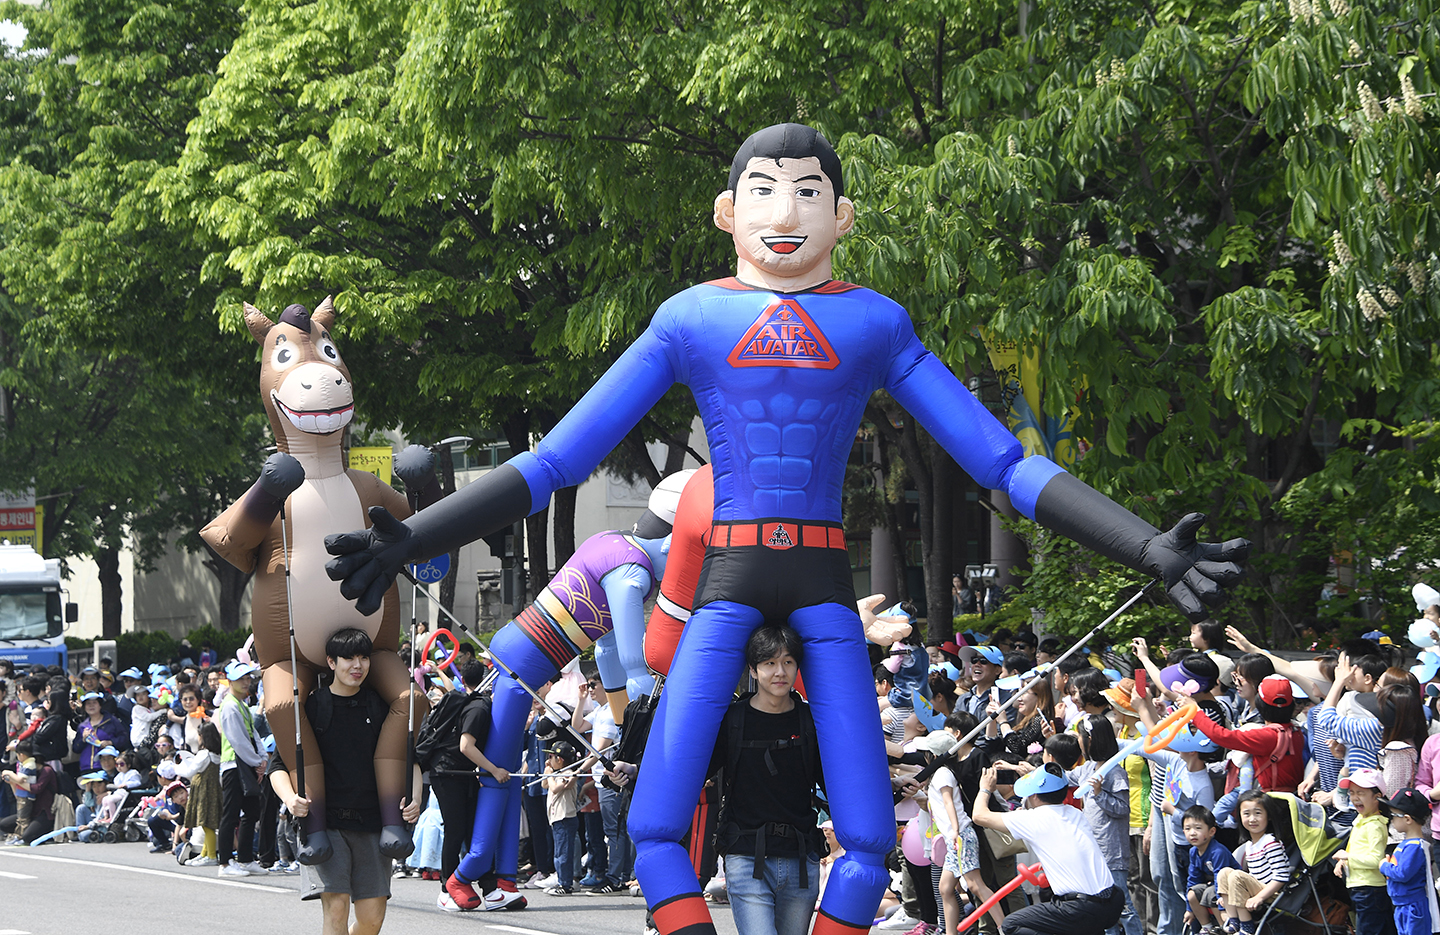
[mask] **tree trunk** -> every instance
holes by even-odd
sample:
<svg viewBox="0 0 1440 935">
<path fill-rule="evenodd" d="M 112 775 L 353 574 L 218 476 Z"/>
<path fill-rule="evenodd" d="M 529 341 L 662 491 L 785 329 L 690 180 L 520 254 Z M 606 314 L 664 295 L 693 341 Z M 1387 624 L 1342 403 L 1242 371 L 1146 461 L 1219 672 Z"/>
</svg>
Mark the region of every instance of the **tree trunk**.
<svg viewBox="0 0 1440 935">
<path fill-rule="evenodd" d="M 524 603 L 528 603 L 549 582 L 547 524 L 549 509 L 548 505 L 525 519 L 525 534 L 529 563 L 526 593 Z M 528 411 L 516 414 L 504 422 L 503 429 L 512 452 L 516 453 L 529 450 L 531 417 Z M 573 541 L 573 510 L 571 536 Z M 643 460 L 648 464 L 648 454 Z M 521 561 L 521 555 L 516 556 L 517 561 Z"/>
<path fill-rule="evenodd" d="M 890 544 L 888 554 L 895 583 L 895 600 L 899 602 L 911 600 L 908 582 L 905 541 L 903 530 L 905 503 L 903 478 L 894 478 L 894 472 L 904 470 L 892 443 L 883 433 L 877 432 L 876 447 L 879 466 L 877 477 L 885 519 L 884 529 Z M 890 494 L 893 487 L 897 498 L 892 502 Z"/>
<path fill-rule="evenodd" d="M 102 639 L 117 639 L 121 632 L 122 618 L 122 581 L 119 571 L 119 548 L 112 546 L 105 546 L 96 550 L 94 554 L 101 591 L 102 613 Z"/>
<path fill-rule="evenodd" d="M 454 608 L 456 585 L 459 569 L 459 549 L 449 552 L 450 567 L 448 571 L 441 581 L 439 599 L 442 606 L 453 614 Z M 453 494 L 456 489 L 453 454 L 450 445 L 442 445 L 437 453 L 442 498 Z"/>
<path fill-rule="evenodd" d="M 578 487 L 566 487 L 554 493 L 552 503 L 554 514 L 553 531 L 554 561 L 558 569 L 573 556 L 576 548 L 575 533 L 575 516 Z"/>
<path fill-rule="evenodd" d="M 927 613 L 927 643 L 939 643 L 953 638 L 951 579 L 954 571 L 953 562 L 954 489 L 958 467 L 948 453 L 932 438 L 926 436 L 931 463 L 932 487 L 929 503 L 921 502 L 922 542 L 926 523 L 925 516 L 929 514 L 930 544 L 923 552 Z"/>
<path fill-rule="evenodd" d="M 240 612 L 245 591 L 254 573 L 242 571 L 221 558 L 206 544 L 206 549 L 210 557 L 202 561 L 203 565 L 215 575 L 218 583 L 219 627 L 222 632 L 235 632 L 242 628 Z"/>
</svg>

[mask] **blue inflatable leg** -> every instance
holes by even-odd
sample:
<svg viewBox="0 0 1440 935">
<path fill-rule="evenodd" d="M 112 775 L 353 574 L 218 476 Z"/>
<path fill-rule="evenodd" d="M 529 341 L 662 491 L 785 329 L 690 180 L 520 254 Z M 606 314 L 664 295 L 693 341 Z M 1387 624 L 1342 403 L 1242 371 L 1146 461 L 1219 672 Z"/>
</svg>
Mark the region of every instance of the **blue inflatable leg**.
<svg viewBox="0 0 1440 935">
<path fill-rule="evenodd" d="M 651 729 L 629 817 L 629 832 L 636 848 L 635 872 L 661 935 L 691 935 L 714 930 L 689 855 L 678 843 L 689 828 L 725 710 L 744 668 L 744 646 L 750 634 L 764 621 L 759 610 L 730 602 L 714 602 L 703 607 L 687 624 Z"/>
<path fill-rule="evenodd" d="M 522 787 L 523 781 L 515 778 L 507 784 L 507 802 L 502 821 L 495 861 L 497 877 L 514 881 L 518 871 Z"/>
<path fill-rule="evenodd" d="M 834 864 L 814 929 L 816 935 L 869 930 L 888 880 L 883 858 L 896 844 L 890 781 L 881 732 L 868 729 L 873 713 L 869 698 L 857 689 L 873 679 L 859 619 L 853 607 L 829 603 L 804 607 L 791 613 L 789 623 L 803 637 L 805 684 L 815 723 L 835 834 L 846 854 Z"/>
<path fill-rule="evenodd" d="M 482 775 L 470 847 L 454 874 L 463 882 L 472 883 L 491 870 L 505 876 L 506 866 L 501 857 L 511 806 L 511 786 L 518 790 L 523 780 L 512 779 L 502 787 L 489 775 Z M 532 705 L 530 697 L 514 679 L 502 674 L 494 683 L 491 724 L 484 750 L 487 759 L 511 772 L 520 768 L 525 722 Z M 559 672 L 519 628 L 511 624 L 496 633 L 490 649 L 533 688 L 554 678 Z M 518 814 L 517 810 L 514 816 L 515 853 L 510 859 L 508 872 L 513 878 L 518 860 Z M 517 797 L 513 807 L 518 809 L 519 802 Z"/>
</svg>

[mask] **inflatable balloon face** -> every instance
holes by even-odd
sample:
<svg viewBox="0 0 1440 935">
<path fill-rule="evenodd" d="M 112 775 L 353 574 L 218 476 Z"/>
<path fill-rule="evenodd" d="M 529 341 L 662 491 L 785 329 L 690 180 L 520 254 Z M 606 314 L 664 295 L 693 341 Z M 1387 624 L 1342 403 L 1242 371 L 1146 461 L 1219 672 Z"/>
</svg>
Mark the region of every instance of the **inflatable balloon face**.
<svg viewBox="0 0 1440 935">
<path fill-rule="evenodd" d="M 326 670 L 325 643 L 337 630 L 354 627 L 367 633 L 374 645 L 367 683 L 391 706 L 377 745 L 376 776 L 386 831 L 381 842 L 393 857 L 409 853 L 410 844 L 397 804 L 404 794 L 407 722 L 412 684 L 396 652 L 399 642 L 398 589 L 390 587 L 381 614 L 367 617 L 342 598 L 324 572 L 326 535 L 368 525 L 367 508 L 378 505 L 401 517 L 411 514 L 406 499 L 372 474 L 345 469 L 342 430 L 354 417 L 354 396 L 351 376 L 330 333 L 336 317 L 333 302 L 328 296 L 312 313 L 301 305 L 290 305 L 275 323 L 253 305 L 245 304 L 246 325 L 261 349 L 260 392 L 278 447 L 249 491 L 201 532 L 202 538 L 224 559 L 244 571 L 256 571 L 252 604 L 253 656 L 262 668 L 266 717 L 282 737 L 278 751 L 293 773 L 297 765 L 296 743 L 283 732 L 293 722 L 292 677 L 298 682 L 301 705 L 317 683 L 317 673 Z M 323 762 L 302 707 L 300 714 L 305 763 L 304 789 L 312 801 L 302 861 L 316 864 L 329 856 L 325 823 Z M 291 607 L 297 653 L 292 663 L 290 643 Z M 416 725 L 429 706 L 418 696 Z"/>
<path fill-rule="evenodd" d="M 329 332 L 336 318 L 331 297 L 327 297 L 312 315 L 301 305 L 289 305 L 274 324 L 262 312 L 247 303 L 244 307 L 247 327 L 262 349 L 261 394 L 279 449 L 288 452 L 292 442 L 307 436 L 328 436 L 344 428 L 354 417 L 354 399 L 352 379 Z"/>
</svg>

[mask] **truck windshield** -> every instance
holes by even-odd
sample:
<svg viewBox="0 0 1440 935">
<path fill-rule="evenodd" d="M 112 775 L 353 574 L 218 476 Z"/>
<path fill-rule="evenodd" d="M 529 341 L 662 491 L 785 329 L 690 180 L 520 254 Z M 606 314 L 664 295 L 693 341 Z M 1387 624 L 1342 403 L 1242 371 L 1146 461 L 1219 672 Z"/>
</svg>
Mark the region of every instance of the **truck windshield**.
<svg viewBox="0 0 1440 935">
<path fill-rule="evenodd" d="M 49 593 L 39 590 L 0 593 L 0 640 L 45 639 L 52 636 L 52 621 L 57 634 L 62 627 L 58 593 Z"/>
</svg>

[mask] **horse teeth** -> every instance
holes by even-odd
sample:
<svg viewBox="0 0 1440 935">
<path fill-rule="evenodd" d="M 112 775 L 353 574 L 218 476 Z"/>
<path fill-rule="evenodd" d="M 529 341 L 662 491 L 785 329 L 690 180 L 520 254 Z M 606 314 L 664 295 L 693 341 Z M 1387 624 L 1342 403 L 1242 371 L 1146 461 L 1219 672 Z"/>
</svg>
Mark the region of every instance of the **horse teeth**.
<svg viewBox="0 0 1440 935">
<path fill-rule="evenodd" d="M 300 416 L 299 425 L 302 431 L 309 432 L 317 432 L 317 417 L 312 414 L 304 414 Z"/>
</svg>

